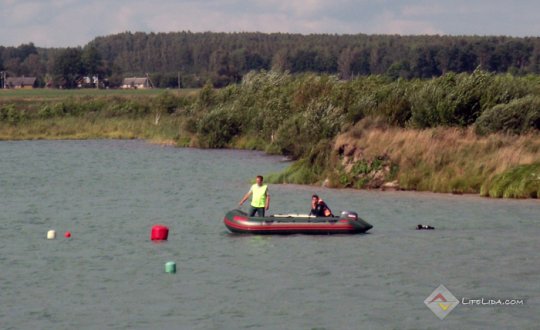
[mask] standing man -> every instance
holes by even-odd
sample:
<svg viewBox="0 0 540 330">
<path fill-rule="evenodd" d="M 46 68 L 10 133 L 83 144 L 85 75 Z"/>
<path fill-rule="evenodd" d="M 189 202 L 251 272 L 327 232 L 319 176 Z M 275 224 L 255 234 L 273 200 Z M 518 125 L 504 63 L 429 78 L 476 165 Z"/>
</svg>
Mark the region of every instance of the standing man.
<svg viewBox="0 0 540 330">
<path fill-rule="evenodd" d="M 256 178 L 256 183 L 252 185 L 249 191 L 247 192 L 239 203 L 240 207 L 252 194 L 252 199 L 249 212 L 249 216 L 254 216 L 256 212 L 259 217 L 264 217 L 265 213 L 265 210 L 268 210 L 270 203 L 270 195 L 268 192 L 268 186 L 265 184 L 263 184 L 263 176 L 259 175 Z"/>
</svg>

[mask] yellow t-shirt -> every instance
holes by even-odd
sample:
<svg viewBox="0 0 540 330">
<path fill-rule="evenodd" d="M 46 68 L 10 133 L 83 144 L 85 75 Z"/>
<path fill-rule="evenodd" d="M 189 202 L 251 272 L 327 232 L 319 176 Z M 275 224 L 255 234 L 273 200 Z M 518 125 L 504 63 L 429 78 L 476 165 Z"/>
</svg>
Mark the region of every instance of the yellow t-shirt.
<svg viewBox="0 0 540 330">
<path fill-rule="evenodd" d="M 260 186 L 257 184 L 253 184 L 250 190 L 252 193 L 252 199 L 251 206 L 258 208 L 260 208 L 265 207 L 266 203 L 267 193 L 267 185 L 264 185 Z"/>
</svg>

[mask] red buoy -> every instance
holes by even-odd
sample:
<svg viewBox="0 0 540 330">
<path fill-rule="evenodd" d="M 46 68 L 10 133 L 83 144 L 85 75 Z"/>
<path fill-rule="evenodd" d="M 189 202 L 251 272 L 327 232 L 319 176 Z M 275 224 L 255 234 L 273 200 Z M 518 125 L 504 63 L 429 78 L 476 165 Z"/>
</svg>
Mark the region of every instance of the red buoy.
<svg viewBox="0 0 540 330">
<path fill-rule="evenodd" d="M 67 238 L 70 238 L 71 237 L 71 233 L 68 231 L 67 230 L 64 236 Z"/>
<path fill-rule="evenodd" d="M 151 240 L 167 240 L 168 236 L 169 228 L 165 226 L 161 225 L 156 225 L 152 227 L 151 236 Z"/>
</svg>

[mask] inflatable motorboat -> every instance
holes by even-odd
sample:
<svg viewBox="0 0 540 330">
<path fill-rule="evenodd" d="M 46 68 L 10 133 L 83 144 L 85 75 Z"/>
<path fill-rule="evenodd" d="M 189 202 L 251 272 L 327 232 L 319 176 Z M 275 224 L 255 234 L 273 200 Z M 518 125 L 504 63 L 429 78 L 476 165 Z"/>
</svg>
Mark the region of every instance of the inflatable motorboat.
<svg viewBox="0 0 540 330">
<path fill-rule="evenodd" d="M 362 219 L 354 212 L 346 211 L 342 212 L 340 216 L 328 217 L 317 217 L 304 214 L 277 214 L 264 217 L 251 217 L 246 213 L 238 209 L 227 212 L 223 220 L 225 225 L 232 233 L 251 234 L 349 234 L 364 233 L 373 227 L 373 226 Z"/>
</svg>

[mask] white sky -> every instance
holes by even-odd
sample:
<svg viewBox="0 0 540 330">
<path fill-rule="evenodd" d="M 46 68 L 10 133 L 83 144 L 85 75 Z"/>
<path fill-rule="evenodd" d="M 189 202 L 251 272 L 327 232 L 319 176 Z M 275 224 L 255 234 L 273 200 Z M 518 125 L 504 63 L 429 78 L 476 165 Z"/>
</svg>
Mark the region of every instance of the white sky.
<svg viewBox="0 0 540 330">
<path fill-rule="evenodd" d="M 37 47 L 55 47 L 82 46 L 97 37 L 128 31 L 135 32 L 209 31 L 218 32 L 261 32 L 354 34 L 358 33 L 416 35 L 422 34 L 473 35 L 540 36 L 540 0 L 402 0 L 176 0 L 6 0 L 0 0 L 0 46 L 17 46 L 23 43 L 33 42 Z"/>
</svg>

